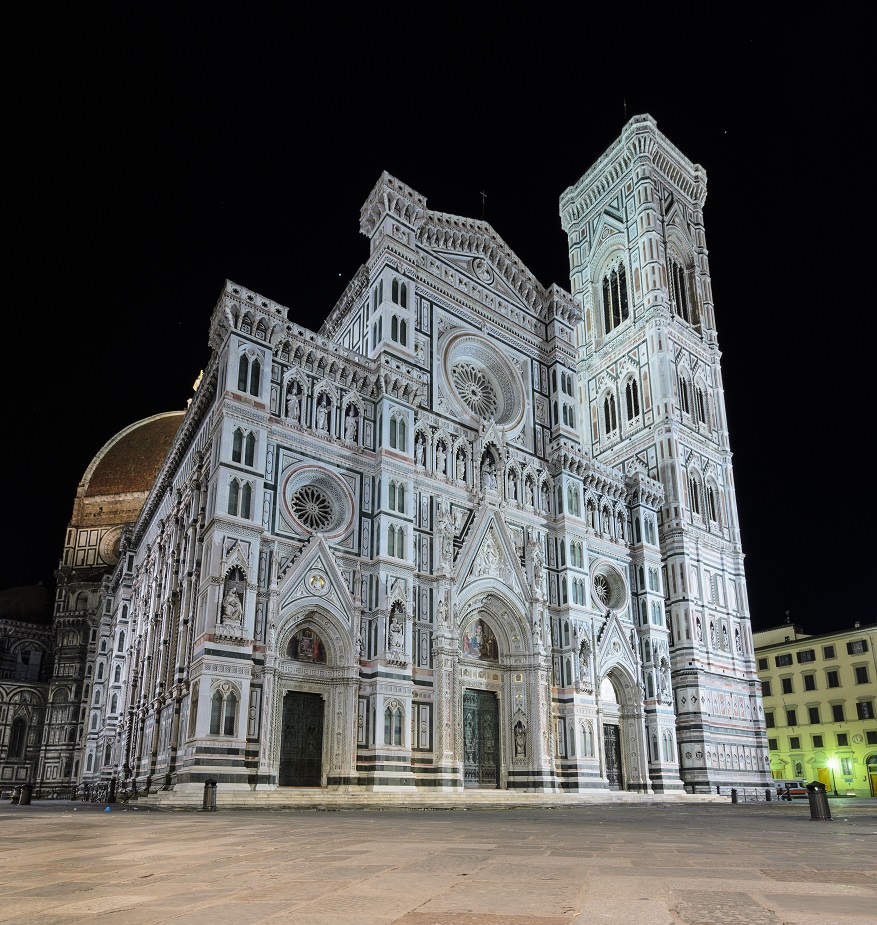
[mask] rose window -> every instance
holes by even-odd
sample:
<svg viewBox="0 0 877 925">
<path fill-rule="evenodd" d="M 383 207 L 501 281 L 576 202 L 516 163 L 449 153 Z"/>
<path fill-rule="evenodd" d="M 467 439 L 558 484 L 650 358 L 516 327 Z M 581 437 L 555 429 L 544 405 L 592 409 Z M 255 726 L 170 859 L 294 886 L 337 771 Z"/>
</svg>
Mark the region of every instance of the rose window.
<svg viewBox="0 0 877 925">
<path fill-rule="evenodd" d="M 593 582 L 595 595 L 603 605 L 608 606 L 611 596 L 611 589 L 608 581 L 604 575 L 596 575 Z"/>
<path fill-rule="evenodd" d="M 349 529 L 353 521 L 355 508 L 353 496 L 344 481 L 323 467 L 303 465 L 289 470 L 284 479 L 282 492 L 285 523 L 295 531 L 306 533 L 320 533 L 329 537 L 339 536 Z"/>
<path fill-rule="evenodd" d="M 593 594 L 595 599 L 603 608 L 610 609 L 616 612 L 621 612 L 626 609 L 628 596 L 627 587 L 624 579 L 616 569 L 606 564 L 601 564 L 595 570 L 592 581 Z"/>
<path fill-rule="evenodd" d="M 520 426 L 525 413 L 524 388 L 519 368 L 497 345 L 482 335 L 471 332 L 459 332 L 448 337 L 442 348 L 444 377 L 449 387 L 446 393 L 462 414 L 464 420 L 485 421 L 493 420 L 500 427 L 511 430 Z"/>
<path fill-rule="evenodd" d="M 298 521 L 311 530 L 325 530 L 331 522 L 333 511 L 332 504 L 323 492 L 314 485 L 305 485 L 297 490 L 290 499 L 292 510 Z"/>
<path fill-rule="evenodd" d="M 458 394 L 463 401 L 472 412 L 484 419 L 494 418 L 497 405 L 497 399 L 495 391 L 484 373 L 471 363 L 462 362 L 456 364 L 452 369 L 452 380 Z"/>
</svg>

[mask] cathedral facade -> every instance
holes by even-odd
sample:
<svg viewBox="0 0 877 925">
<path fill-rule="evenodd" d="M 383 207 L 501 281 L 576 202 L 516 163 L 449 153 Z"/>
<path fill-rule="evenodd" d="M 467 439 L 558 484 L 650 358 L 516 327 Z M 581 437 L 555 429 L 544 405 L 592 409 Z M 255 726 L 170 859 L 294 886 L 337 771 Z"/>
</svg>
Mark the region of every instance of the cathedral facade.
<svg viewBox="0 0 877 925">
<path fill-rule="evenodd" d="M 770 777 L 761 695 L 755 670 L 703 221 L 706 177 L 643 116 L 632 119 L 600 161 L 560 198 L 560 214 L 569 242 L 572 291 L 542 286 L 487 223 L 428 210 L 425 197 L 385 172 L 359 212 L 369 256 L 317 333 L 300 326 L 285 307 L 238 283 L 226 283 L 210 319 L 210 356 L 186 413 L 149 421 L 170 434 L 153 482 L 132 516 L 113 525 L 82 517 L 67 533 L 54 616 L 69 636 L 89 593 L 88 653 L 81 676 L 52 680 L 82 710 L 71 773 L 78 782 L 136 782 L 141 791 L 200 792 L 208 779 L 243 793 L 302 787 L 429 792 L 492 788 L 532 792 L 707 792 L 720 785 L 765 787 Z"/>
</svg>

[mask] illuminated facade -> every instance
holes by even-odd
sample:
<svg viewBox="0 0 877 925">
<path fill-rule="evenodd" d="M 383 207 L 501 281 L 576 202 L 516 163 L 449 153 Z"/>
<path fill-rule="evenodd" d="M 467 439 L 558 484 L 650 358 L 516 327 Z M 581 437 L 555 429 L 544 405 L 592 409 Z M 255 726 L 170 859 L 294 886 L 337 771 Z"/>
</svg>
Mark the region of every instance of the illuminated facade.
<svg viewBox="0 0 877 925">
<path fill-rule="evenodd" d="M 569 239 L 572 291 L 542 286 L 488 223 L 429 210 L 424 197 L 387 173 L 380 177 L 359 213 L 369 256 L 317 333 L 295 323 L 295 312 L 244 286 L 227 282 L 210 318 L 210 357 L 149 494 L 128 526 L 107 537 L 93 519 L 70 531 L 59 581 L 58 618 L 86 579 L 72 552 L 84 544 L 116 543 L 96 595 L 89 670 L 108 681 L 90 687 L 79 779 L 93 783 L 111 777 L 181 801 L 199 797 L 205 780 L 218 780 L 225 791 L 281 804 L 287 787 L 430 792 L 491 788 L 533 792 L 714 792 L 717 785 L 763 787 L 769 780 L 768 754 L 751 638 L 703 223 L 706 177 L 643 116 L 632 119 L 600 161 L 560 198 L 561 221 Z"/>
<path fill-rule="evenodd" d="M 874 709 L 877 698 L 877 663 L 875 659 L 877 625 L 856 625 L 843 631 L 809 636 L 790 623 L 754 634 L 758 675 L 761 681 L 773 778 L 801 778 L 808 782 L 820 780 L 830 792 L 860 796 L 877 796 L 877 716 Z"/>
</svg>

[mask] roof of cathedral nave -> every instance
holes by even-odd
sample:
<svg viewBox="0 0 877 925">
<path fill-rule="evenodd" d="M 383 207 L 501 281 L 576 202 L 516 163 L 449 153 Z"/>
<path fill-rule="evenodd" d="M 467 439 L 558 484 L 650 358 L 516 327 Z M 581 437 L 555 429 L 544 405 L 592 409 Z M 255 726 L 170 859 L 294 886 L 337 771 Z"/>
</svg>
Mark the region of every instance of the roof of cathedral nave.
<svg viewBox="0 0 877 925">
<path fill-rule="evenodd" d="M 151 488 L 183 419 L 185 411 L 175 411 L 148 417 L 126 427 L 107 442 L 93 459 L 81 481 L 78 492 L 78 497 L 95 497 L 128 493 L 148 492 Z"/>
</svg>

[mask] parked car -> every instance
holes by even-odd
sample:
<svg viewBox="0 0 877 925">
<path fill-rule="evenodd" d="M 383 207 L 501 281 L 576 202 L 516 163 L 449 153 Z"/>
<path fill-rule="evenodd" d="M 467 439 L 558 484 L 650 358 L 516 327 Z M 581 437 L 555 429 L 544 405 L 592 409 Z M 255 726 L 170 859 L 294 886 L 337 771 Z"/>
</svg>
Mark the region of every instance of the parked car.
<svg viewBox="0 0 877 925">
<path fill-rule="evenodd" d="M 802 779 L 784 779 L 775 781 L 776 792 L 779 799 L 791 800 L 793 798 L 804 798 L 808 797 L 808 792 L 806 788 L 806 782 Z"/>
</svg>

